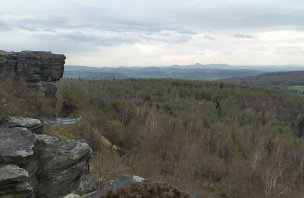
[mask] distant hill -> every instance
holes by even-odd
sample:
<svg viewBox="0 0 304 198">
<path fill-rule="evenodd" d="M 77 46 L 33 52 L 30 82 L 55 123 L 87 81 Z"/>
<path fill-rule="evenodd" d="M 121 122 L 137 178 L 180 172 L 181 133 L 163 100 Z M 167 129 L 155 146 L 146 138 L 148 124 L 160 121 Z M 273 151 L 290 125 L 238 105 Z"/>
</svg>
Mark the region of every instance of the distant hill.
<svg viewBox="0 0 304 198">
<path fill-rule="evenodd" d="M 115 78 L 116 79 L 124 79 L 128 78 L 128 77 L 118 73 L 112 73 L 97 71 L 65 71 L 64 76 L 64 78 L 70 78 L 75 79 L 80 78 L 84 79 L 99 80 L 111 80 Z"/>
<path fill-rule="evenodd" d="M 74 66 L 65 66 L 64 78 L 75 78 L 94 79 L 98 80 L 103 79 L 107 80 L 115 78 L 115 79 L 138 78 L 174 78 L 178 79 L 201 80 L 214 80 L 238 77 L 252 76 L 257 75 L 263 73 L 263 71 L 252 69 L 248 69 L 238 68 L 234 69 L 230 66 L 225 64 L 209 65 L 193 64 L 195 65 L 191 65 L 181 66 L 176 65 L 164 67 L 119 67 L 115 68 L 105 67 L 100 68 L 96 67 Z"/>
<path fill-rule="evenodd" d="M 221 81 L 239 84 L 253 85 L 274 86 L 289 86 L 300 85 L 304 85 L 304 71 L 292 71 L 290 72 L 276 72 L 260 74 L 261 75 L 243 77 L 226 79 L 221 80 Z"/>
</svg>

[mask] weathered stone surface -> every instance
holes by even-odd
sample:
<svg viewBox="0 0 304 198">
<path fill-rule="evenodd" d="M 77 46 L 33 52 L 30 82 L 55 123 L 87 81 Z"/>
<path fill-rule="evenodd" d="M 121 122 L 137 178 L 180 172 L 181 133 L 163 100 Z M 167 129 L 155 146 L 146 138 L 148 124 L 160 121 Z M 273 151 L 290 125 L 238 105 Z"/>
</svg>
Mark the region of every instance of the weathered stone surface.
<svg viewBox="0 0 304 198">
<path fill-rule="evenodd" d="M 36 133 L 41 134 L 43 130 L 43 126 L 40 120 L 31 118 L 27 118 L 21 117 L 15 116 L 17 117 L 11 117 L 7 118 L 7 126 L 10 128 L 21 127 L 26 128 L 30 130 L 34 133 Z"/>
<path fill-rule="evenodd" d="M 84 174 L 80 179 L 79 188 L 78 186 L 77 194 L 80 194 L 82 198 L 100 198 L 101 196 L 101 192 L 99 188 L 100 178 L 95 175 L 89 174 Z"/>
<path fill-rule="evenodd" d="M 59 170 L 63 170 L 66 168 L 68 168 L 81 160 L 87 160 L 90 156 L 91 152 L 92 152 L 88 144 L 83 141 L 68 140 L 67 142 L 62 142 L 64 141 L 52 143 L 52 141 L 49 145 L 45 140 L 44 144 L 46 144 L 46 149 L 44 149 L 41 157 L 42 161 L 47 163 L 48 171 L 51 172 Z M 48 140 L 50 139 L 49 137 Z"/>
<path fill-rule="evenodd" d="M 2 184 L 8 182 L 15 182 L 26 181 L 28 177 L 29 176 L 27 171 L 15 165 L 7 164 L 9 165 L 0 165 L 0 184 Z"/>
<path fill-rule="evenodd" d="M 81 198 L 79 195 L 75 194 L 72 193 L 72 194 L 67 195 L 63 198 Z"/>
<path fill-rule="evenodd" d="M 34 147 L 36 143 L 36 139 L 32 132 L 28 130 L 25 128 L 9 128 L 7 129 L 0 129 L 0 164 L 5 163 L 10 163 L 19 165 L 20 164 L 25 164 L 34 153 Z"/>
<path fill-rule="evenodd" d="M 58 197 L 63 196 L 79 188 L 80 180 L 81 176 L 89 172 L 88 167 L 88 162 L 92 151 L 86 142 L 80 141 L 70 140 L 65 142 L 53 137 L 45 135 L 36 135 L 38 140 L 38 148 L 40 152 L 39 160 L 40 164 L 40 169 L 38 175 L 38 182 L 39 180 L 38 189 L 38 197 Z"/>
<path fill-rule="evenodd" d="M 65 61 L 66 57 L 60 54 L 52 54 L 51 52 L 35 51 L 10 52 L 0 51 L 0 73 L 2 73 L 24 79 L 29 82 L 38 82 L 43 81 L 48 82 L 61 80 L 63 74 Z"/>
<path fill-rule="evenodd" d="M 11 117 L 7 119 L 9 128 L 0 129 L 0 197 L 3 198 L 53 198 L 58 197 L 75 198 L 79 197 L 83 198 L 118 197 L 168 197 L 181 198 L 192 197 L 175 187 L 166 183 L 155 181 L 132 175 L 124 175 L 112 181 L 102 194 L 99 185 L 100 179 L 90 173 L 89 161 L 92 151 L 88 144 L 82 140 L 77 141 L 73 140 L 64 141 L 56 137 L 43 134 L 34 134 L 26 128 L 21 128 L 20 126 L 31 128 L 33 126 L 40 125 L 41 121 L 29 118 Z"/>
<path fill-rule="evenodd" d="M 9 164 L 10 165 L 0 165 L 0 197 L 9 198 L 13 197 L 22 198 L 31 197 L 32 193 L 32 188 L 28 182 L 28 178 L 29 174 L 26 170 L 19 167 L 18 166 Z"/>
<path fill-rule="evenodd" d="M 77 141 L 73 140 L 64 141 L 56 137 L 43 134 L 33 134 L 29 129 L 17 127 L 15 128 L 4 128 L 0 129 L 0 198 L 28 198 L 32 197 L 39 198 L 46 198 L 63 197 L 68 194 L 73 193 L 78 194 L 83 198 L 101 198 L 101 193 L 99 186 L 99 178 L 91 174 L 89 168 L 89 161 L 92 151 L 88 144 L 82 140 Z M 8 119 L 11 127 L 18 126 L 24 126 L 28 127 L 42 122 L 34 119 L 17 117 Z"/>
<path fill-rule="evenodd" d="M 117 178 L 116 179 L 111 181 L 109 185 L 108 190 L 114 191 L 118 189 L 119 188 L 125 187 L 133 183 L 141 182 L 145 181 L 145 179 L 141 177 L 133 175 L 124 175 L 122 176 L 121 176 Z"/>
<path fill-rule="evenodd" d="M 19 183 L 15 183 L 10 185 L 4 185 L 0 186 L 0 197 L 3 198 L 31 198 L 33 193 L 33 189 L 29 183 L 27 182 L 23 182 Z"/>
<path fill-rule="evenodd" d="M 15 127 L 21 127 L 28 128 L 33 127 L 39 125 L 41 125 L 41 121 L 37 119 L 30 118 L 18 117 L 9 117 L 7 120 L 10 128 Z"/>
<path fill-rule="evenodd" d="M 61 141 L 59 138 L 53 136 L 42 134 L 36 134 L 35 136 L 38 142 L 43 145 L 49 145 L 57 143 Z"/>
<path fill-rule="evenodd" d="M 42 96 L 48 99 L 52 108 L 49 113 L 55 115 L 56 95 L 57 88 L 54 82 L 58 81 L 62 78 L 64 70 L 64 66 L 66 57 L 61 54 L 54 54 L 50 52 L 36 51 L 32 51 L 10 52 L 0 51 L 0 78 L 2 79 L 9 78 L 15 81 L 26 81 L 29 87 L 33 88 L 35 90 Z"/>
</svg>

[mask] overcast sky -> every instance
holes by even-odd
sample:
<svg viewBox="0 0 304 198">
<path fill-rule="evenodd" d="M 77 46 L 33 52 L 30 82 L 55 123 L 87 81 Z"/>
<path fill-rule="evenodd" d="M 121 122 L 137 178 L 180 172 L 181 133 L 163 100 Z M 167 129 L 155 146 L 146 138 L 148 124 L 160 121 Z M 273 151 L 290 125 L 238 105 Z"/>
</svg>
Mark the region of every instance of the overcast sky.
<svg viewBox="0 0 304 198">
<path fill-rule="evenodd" d="M 298 0 L 146 0 L 1 0 L 0 11 L 0 48 L 7 51 L 36 50 L 52 51 L 54 53 L 64 53 L 67 57 L 66 64 L 71 65 L 106 66 L 140 66 L 184 64 L 200 63 L 204 64 L 215 63 L 222 63 L 242 65 L 284 65 L 289 64 L 304 65 L 304 0 Z"/>
</svg>

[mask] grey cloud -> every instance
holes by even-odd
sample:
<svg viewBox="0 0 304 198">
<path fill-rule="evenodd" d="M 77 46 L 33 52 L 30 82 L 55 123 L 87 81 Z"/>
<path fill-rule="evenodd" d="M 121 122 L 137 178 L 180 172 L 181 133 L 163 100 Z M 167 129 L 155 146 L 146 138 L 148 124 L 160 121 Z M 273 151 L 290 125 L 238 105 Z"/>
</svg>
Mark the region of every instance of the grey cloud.
<svg viewBox="0 0 304 198">
<path fill-rule="evenodd" d="M 279 47 L 275 47 L 274 53 L 275 51 L 275 53 L 284 54 L 303 54 L 304 51 L 301 47 L 297 46 L 283 46 Z"/>
<path fill-rule="evenodd" d="M 42 31 L 51 33 L 55 33 L 56 31 L 53 29 L 49 28 L 46 28 L 42 29 Z"/>
<path fill-rule="evenodd" d="M 290 0 L 286 5 L 273 0 L 269 0 L 270 3 L 261 5 L 258 1 L 251 1 L 251 4 L 245 4 L 244 1 L 233 0 L 228 3 L 224 1 L 215 0 L 214 4 L 207 1 L 200 0 L 178 1 L 169 1 L 165 3 L 159 0 L 143 2 L 138 0 L 118 1 L 97 1 L 87 2 L 66 0 L 68 1 L 60 3 L 61 7 L 66 7 L 66 12 L 59 13 L 43 13 L 43 10 L 37 10 L 35 14 L 31 12 L 32 7 L 35 8 L 35 4 L 29 6 L 29 11 L 24 10 L 24 14 L 33 17 L 22 17 L 22 15 L 14 19 L 10 19 L 9 24 L 9 28 L 20 28 L 25 30 L 34 31 L 47 29 L 51 29 L 55 31 L 62 28 L 66 29 L 77 30 L 87 28 L 93 31 L 110 31 L 122 33 L 127 32 L 144 32 L 157 33 L 163 31 L 175 31 L 182 35 L 194 35 L 201 31 L 212 30 L 231 31 L 232 29 L 236 30 L 284 28 L 304 28 L 304 7 L 298 6 L 298 1 Z M 59 1 L 54 0 L 53 6 Z"/>
<path fill-rule="evenodd" d="M 236 38 L 251 39 L 255 39 L 256 37 L 256 36 L 248 34 L 233 34 L 232 36 Z"/>
<path fill-rule="evenodd" d="M 4 31 L 11 30 L 11 29 L 8 24 L 2 21 L 0 21 L 0 31 Z"/>
<path fill-rule="evenodd" d="M 79 32 L 81 31 L 74 31 L 76 32 L 66 33 L 65 33 L 60 36 L 66 40 L 78 43 L 84 43 L 95 46 L 111 46 L 120 44 L 125 43 L 135 43 L 137 40 L 130 38 L 126 38 L 117 36 L 93 35 L 89 33 Z"/>
<path fill-rule="evenodd" d="M 190 41 L 196 33 L 183 27 L 165 25 L 155 22 L 143 22 L 120 20 L 110 20 L 106 22 L 103 20 L 88 20 L 84 18 L 72 20 L 67 17 L 45 17 L 39 18 L 24 16 L 21 15 L 12 19 L 8 18 L 1 23 L 10 22 L 9 29 L 21 29 L 27 31 L 45 33 L 47 34 L 52 33 L 56 33 L 57 38 L 61 37 L 65 40 L 71 40 L 80 43 L 85 43 L 95 45 L 102 45 L 107 46 L 118 45 L 122 43 L 132 43 L 144 41 L 158 41 L 170 43 L 177 42 L 177 43 Z M 61 29 L 68 30 L 68 33 L 59 33 Z M 177 35 L 175 35 L 167 32 L 173 32 Z"/>
<path fill-rule="evenodd" d="M 48 30 L 56 28 L 61 28 L 68 27 L 67 25 L 68 19 L 61 17 L 36 17 L 32 16 L 30 17 L 26 15 L 25 16 L 21 15 L 12 18 L 8 17 L 5 16 L 7 15 L 1 15 L 0 13 L 0 25 L 4 24 L 11 29 L 17 29 L 15 28 L 31 31 L 37 31 L 40 29 L 48 29 Z"/>
<path fill-rule="evenodd" d="M 89 31 L 74 31 L 67 33 L 58 33 L 56 36 L 60 37 L 66 40 L 75 42 L 80 43 L 84 43 L 97 46 L 109 46 L 118 45 L 124 43 L 132 44 L 137 43 L 148 41 L 158 41 L 166 43 L 180 43 L 190 41 L 192 38 L 192 36 L 187 34 L 181 34 L 177 32 L 173 31 L 167 31 L 167 30 L 156 32 L 150 33 L 152 32 L 138 32 L 134 31 L 124 32 L 124 34 L 121 34 L 114 31 L 96 31 L 91 32 Z"/>
<path fill-rule="evenodd" d="M 38 31 L 39 29 L 33 26 L 29 25 L 20 25 L 19 28 L 25 30 L 32 32 Z"/>
<path fill-rule="evenodd" d="M 56 4 L 60 4 L 60 8 L 65 8 L 62 13 L 43 13 L 43 10 L 36 10 L 36 20 L 20 20 L 20 23 L 27 23 L 31 24 L 37 28 L 46 27 L 53 28 L 75 28 L 84 27 L 100 29 L 104 28 L 122 32 L 126 30 L 141 31 L 148 31 L 155 32 L 166 29 L 173 29 L 178 32 L 184 34 L 193 34 L 199 30 L 207 30 L 211 29 L 216 30 L 239 29 L 284 28 L 284 27 L 303 28 L 304 24 L 304 6 L 300 1 L 294 0 L 279 0 L 281 1 L 270 0 L 262 4 L 258 1 L 247 1 L 233 0 L 229 1 L 215 0 L 212 3 L 205 0 L 171 1 L 169 0 L 165 2 L 158 0 L 148 0 L 144 2 L 139 0 L 114 1 L 101 1 L 93 0 L 89 2 L 85 1 L 73 1 L 69 0 L 63 1 L 53 0 L 50 9 L 55 8 Z M 28 0 L 24 5 L 28 4 L 29 10 L 26 14 L 32 14 L 31 12 L 35 7 L 36 2 Z M 2 9 L 5 10 L 5 3 Z"/>
<path fill-rule="evenodd" d="M 254 39 L 256 34 L 270 30 L 285 30 L 304 29 L 304 2 L 299 0 L 268 0 L 262 3 L 257 0 L 228 0 L 215 0 L 211 1 L 205 0 L 126 0 L 122 1 L 116 0 L 92 0 L 88 1 L 76 0 L 48 0 L 40 1 L 30 0 L 26 1 L 12 0 L 5 0 L 1 2 L 0 13 L 0 32 L 7 36 L 4 31 L 12 31 L 12 37 L 5 39 L 1 43 L 5 43 L 5 47 L 14 46 L 18 48 L 29 48 L 47 50 L 55 49 L 60 52 L 89 51 L 98 47 L 149 42 L 154 41 L 153 45 L 158 45 L 157 41 L 168 44 L 189 42 L 195 37 L 214 41 L 207 42 L 208 47 L 217 49 L 222 48 L 221 43 L 217 45 L 220 36 L 215 39 L 214 35 L 226 35 L 242 39 Z M 13 6 L 17 1 L 20 5 L 19 9 Z M 209 31 L 213 30 L 214 34 Z"/>
<path fill-rule="evenodd" d="M 266 5 L 261 5 L 257 2 L 252 5 L 242 5 L 239 3 L 232 4 L 230 5 L 223 2 L 222 6 L 204 9 L 204 6 L 187 9 L 182 10 L 178 11 L 178 16 L 184 16 L 179 18 L 179 21 L 181 21 L 186 25 L 190 26 L 194 28 L 202 28 L 216 30 L 234 30 L 232 29 L 241 30 L 256 30 L 278 28 L 304 28 L 304 8 L 300 6 L 296 8 L 288 6 L 288 3 L 284 4 L 274 3 Z"/>
<path fill-rule="evenodd" d="M 205 38 L 209 40 L 215 40 L 215 37 L 207 35 L 203 38 Z"/>
</svg>

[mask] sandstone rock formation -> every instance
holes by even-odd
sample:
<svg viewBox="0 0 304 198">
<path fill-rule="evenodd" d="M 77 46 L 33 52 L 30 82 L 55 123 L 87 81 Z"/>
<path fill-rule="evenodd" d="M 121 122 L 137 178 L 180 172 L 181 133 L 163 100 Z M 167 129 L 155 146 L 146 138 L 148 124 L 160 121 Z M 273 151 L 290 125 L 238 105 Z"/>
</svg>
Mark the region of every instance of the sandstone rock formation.
<svg viewBox="0 0 304 198">
<path fill-rule="evenodd" d="M 49 100 L 55 110 L 56 100 L 56 93 L 57 89 L 55 83 L 55 82 L 61 80 L 59 79 L 63 77 L 64 67 L 66 56 L 59 54 L 52 54 L 51 52 L 33 51 L 11 52 L 0 51 L 0 77 L 3 79 L 7 77 L 9 78 L 13 78 L 14 81 L 23 80 L 27 82 L 28 86 L 38 91 L 38 92 Z"/>
<path fill-rule="evenodd" d="M 8 129 L 0 129 L 0 163 L 3 164 L 11 164 L 9 163 L 20 165 L 24 165 L 28 163 L 31 159 L 31 156 L 33 156 L 34 150 L 33 150 L 36 143 L 36 139 L 34 135 L 32 132 L 24 128 L 10 128 Z"/>
<path fill-rule="evenodd" d="M 70 194 L 65 196 L 64 198 L 82 198 L 78 195 L 73 193 Z"/>
<path fill-rule="evenodd" d="M 34 51 L 10 52 L 0 51 L 0 73 L 13 76 L 24 79 L 28 82 L 34 83 L 39 82 L 52 82 L 60 80 L 62 77 L 64 69 L 65 59 L 66 59 L 64 55 L 54 54 L 50 53 L 52 52 Z"/>
<path fill-rule="evenodd" d="M 35 134 L 27 128 L 20 128 L 20 126 L 27 127 L 31 126 L 27 124 L 38 124 L 38 120 L 32 120 L 28 118 L 21 118 L 8 120 L 14 121 L 15 125 L 8 125 L 13 128 L 4 128 L 0 129 L 0 197 L 9 198 L 13 197 L 22 198 L 38 197 L 49 198 L 58 198 L 63 197 L 71 193 L 75 193 L 83 197 L 93 198 L 100 197 L 101 193 L 98 184 L 99 178 L 90 173 L 89 162 L 92 151 L 88 144 L 82 140 L 75 140 L 63 141 L 59 138 L 43 134 Z"/>
<path fill-rule="evenodd" d="M 6 198 L 7 197 L 31 197 L 32 193 L 32 189 L 33 190 L 31 186 L 28 182 L 28 173 L 26 170 L 15 165 L 0 165 L 0 197 Z"/>
<path fill-rule="evenodd" d="M 12 128 L 19 127 L 26 128 L 33 132 L 33 133 L 40 134 L 41 134 L 43 130 L 43 126 L 40 120 L 31 118 L 27 118 L 15 116 L 11 116 L 1 122 L 0 123 L 0 128 Z"/>
</svg>

